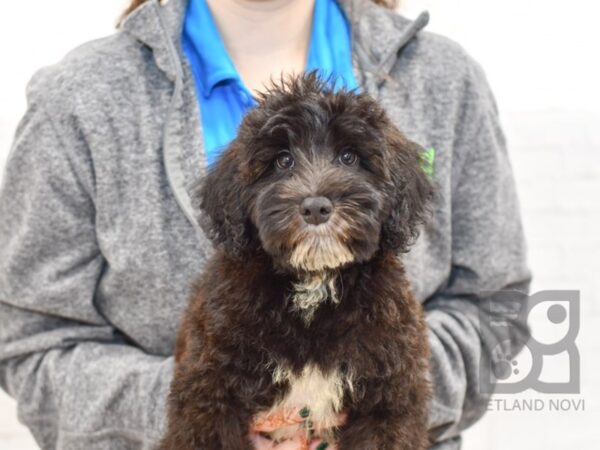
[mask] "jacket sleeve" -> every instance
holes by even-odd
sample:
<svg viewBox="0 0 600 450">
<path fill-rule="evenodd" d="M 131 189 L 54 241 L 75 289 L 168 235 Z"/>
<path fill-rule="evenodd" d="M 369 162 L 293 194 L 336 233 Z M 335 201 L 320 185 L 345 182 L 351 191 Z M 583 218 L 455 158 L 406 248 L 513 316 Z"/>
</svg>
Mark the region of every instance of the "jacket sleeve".
<svg viewBox="0 0 600 450">
<path fill-rule="evenodd" d="M 102 315 L 94 304 L 94 296 L 105 262 L 95 237 L 94 179 L 92 159 L 77 125 L 77 118 L 50 100 L 30 99 L 29 108 L 18 128 L 5 171 L 0 197 L 0 385 L 17 400 L 19 419 L 29 427 L 40 447 L 46 449 L 151 448 L 160 436 L 173 359 L 149 355 L 127 341 Z"/>
<path fill-rule="evenodd" d="M 426 319 L 429 327 L 432 358 L 432 377 L 434 392 L 431 408 L 430 424 L 434 440 L 457 439 L 460 432 L 478 420 L 485 412 L 496 381 L 493 375 L 495 364 L 503 360 L 509 360 L 517 354 L 526 342 L 529 336 L 526 320 L 526 304 L 530 275 L 526 262 L 526 250 L 514 182 L 503 133 L 500 127 L 496 104 L 483 72 L 477 63 L 468 58 L 466 66 L 468 74 L 464 80 L 454 141 L 451 187 L 451 229 L 452 267 L 447 284 L 435 295 L 425 303 Z"/>
</svg>

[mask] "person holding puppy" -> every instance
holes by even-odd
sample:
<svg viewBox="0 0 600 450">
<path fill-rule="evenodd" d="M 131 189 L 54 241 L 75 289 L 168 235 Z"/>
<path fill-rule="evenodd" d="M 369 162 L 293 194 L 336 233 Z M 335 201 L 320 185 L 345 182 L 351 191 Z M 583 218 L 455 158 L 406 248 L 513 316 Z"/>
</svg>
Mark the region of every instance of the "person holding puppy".
<svg viewBox="0 0 600 450">
<path fill-rule="evenodd" d="M 212 249 L 199 224 L 203 220 L 194 206 L 194 188 L 234 135 L 241 119 L 271 77 L 317 69 L 351 89 L 359 89 L 374 97 L 404 134 L 427 149 L 428 173 L 437 189 L 431 219 L 410 251 L 402 255 L 414 294 L 424 307 L 429 333 L 433 395 L 428 413 L 432 449 L 460 449 L 460 433 L 484 414 L 491 392 L 489 368 L 519 351 L 529 335 L 521 310 L 530 282 L 516 194 L 494 98 L 480 66 L 454 42 L 423 30 L 429 18 L 424 14 L 412 22 L 393 12 L 394 1 L 348 0 L 134 0 L 116 35 L 78 47 L 57 65 L 39 71 L 28 85 L 28 111 L 20 124 L 8 162 L 0 202 L 0 385 L 18 401 L 19 415 L 42 448 L 154 448 L 164 430 L 176 332 L 193 283 Z M 293 439 L 277 445 L 256 434 L 251 437 L 256 449 L 297 449 Z M 313 441 L 312 448 L 325 448 L 329 443 Z"/>
</svg>

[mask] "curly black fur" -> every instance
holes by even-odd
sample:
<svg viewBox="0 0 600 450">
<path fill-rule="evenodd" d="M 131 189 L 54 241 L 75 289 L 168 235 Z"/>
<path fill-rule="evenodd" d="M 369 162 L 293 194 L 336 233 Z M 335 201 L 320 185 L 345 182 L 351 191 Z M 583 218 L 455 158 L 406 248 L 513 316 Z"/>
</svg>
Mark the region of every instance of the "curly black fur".
<svg viewBox="0 0 600 450">
<path fill-rule="evenodd" d="M 237 137 L 206 177 L 197 197 L 204 214 L 204 224 L 217 248 L 197 286 L 181 327 L 176 352 L 176 369 L 169 402 L 169 427 L 161 446 L 162 450 L 251 450 L 248 434 L 253 418 L 284 399 L 291 389 L 290 382 L 274 381 L 274 367 L 285 367 L 297 377 L 308 364 L 324 375 L 338 374 L 352 381 L 353 388 L 343 391 L 343 408 L 349 418 L 336 434 L 340 450 L 421 450 L 427 447 L 426 421 L 428 353 L 426 333 L 421 308 L 413 298 L 397 253 L 408 249 L 425 217 L 432 188 L 421 167 L 420 148 L 403 136 L 376 102 L 366 95 L 345 91 L 333 92 L 328 83 L 314 74 L 283 80 L 258 98 L 258 106 L 246 114 Z M 316 227 L 303 222 L 298 206 L 308 195 L 330 198 L 335 210 L 327 223 Z M 309 314 L 301 315 L 296 304 L 299 283 L 315 277 L 330 281 L 324 296 Z M 280 167 L 281 151 L 293 158 L 293 167 Z"/>
</svg>

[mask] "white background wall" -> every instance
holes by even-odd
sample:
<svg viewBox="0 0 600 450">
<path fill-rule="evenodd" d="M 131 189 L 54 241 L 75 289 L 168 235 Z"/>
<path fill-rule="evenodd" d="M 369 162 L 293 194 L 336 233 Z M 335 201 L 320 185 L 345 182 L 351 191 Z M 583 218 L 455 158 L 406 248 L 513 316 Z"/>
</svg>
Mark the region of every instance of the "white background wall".
<svg viewBox="0 0 600 450">
<path fill-rule="evenodd" d="M 404 0 L 403 12 L 412 17 L 427 8 L 433 16 L 428 29 L 447 35 L 460 42 L 485 68 L 499 104 L 519 189 L 535 278 L 533 292 L 548 289 L 577 289 L 581 291 L 582 323 L 577 343 L 581 354 L 582 376 L 582 395 L 561 398 L 585 400 L 585 411 L 553 412 L 546 410 L 533 412 L 493 411 L 465 435 L 466 449 L 562 450 L 566 448 L 587 449 L 600 448 L 600 290 L 600 130 L 600 28 L 597 24 L 600 16 L 600 4 L 592 0 L 527 0 Z M 0 168 L 6 159 L 15 127 L 25 108 L 24 95 L 25 84 L 36 68 L 56 61 L 68 50 L 83 42 L 112 32 L 116 16 L 127 0 L 62 0 L 44 1 L 3 2 L 0 8 L 0 54 L 3 60 L 0 75 Z M 35 445 L 25 429 L 17 423 L 14 402 L 0 392 L 0 448 L 8 450 L 33 449 Z M 550 377 L 559 377 L 567 362 L 557 360 L 546 363 Z M 553 330 L 542 317 L 531 322 L 537 337 Z M 531 398 L 548 400 L 550 396 L 530 392 L 509 399 Z"/>
</svg>

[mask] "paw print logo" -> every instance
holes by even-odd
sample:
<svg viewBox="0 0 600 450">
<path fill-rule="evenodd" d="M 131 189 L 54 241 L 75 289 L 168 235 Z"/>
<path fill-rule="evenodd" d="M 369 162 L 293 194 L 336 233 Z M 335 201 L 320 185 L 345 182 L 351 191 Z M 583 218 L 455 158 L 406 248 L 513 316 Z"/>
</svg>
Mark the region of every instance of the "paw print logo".
<svg viewBox="0 0 600 450">
<path fill-rule="evenodd" d="M 576 340 L 580 326 L 580 291 L 562 291 L 542 291 L 527 297 L 523 294 L 512 292 L 493 293 L 494 302 L 488 302 L 489 308 L 483 308 L 480 317 L 481 332 L 497 338 L 497 344 L 491 355 L 482 355 L 480 363 L 480 384 L 482 392 L 506 394 L 519 393 L 531 388 L 539 393 L 560 394 L 576 394 L 580 392 L 580 356 L 576 344 Z M 526 344 L 522 352 L 516 357 L 508 352 L 515 338 L 515 323 L 524 323 L 527 320 L 532 330 L 532 336 Z"/>
<path fill-rule="evenodd" d="M 519 375 L 520 371 L 515 367 L 519 364 L 517 360 L 508 361 L 504 359 L 493 363 L 493 372 L 496 379 L 501 380 L 505 380 L 509 378 L 512 374 Z"/>
</svg>

